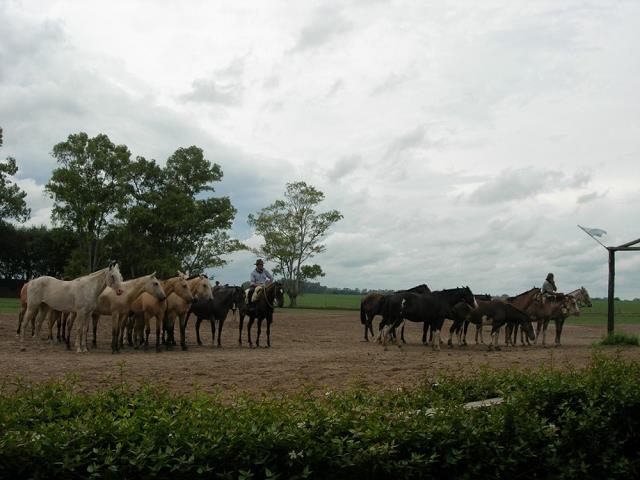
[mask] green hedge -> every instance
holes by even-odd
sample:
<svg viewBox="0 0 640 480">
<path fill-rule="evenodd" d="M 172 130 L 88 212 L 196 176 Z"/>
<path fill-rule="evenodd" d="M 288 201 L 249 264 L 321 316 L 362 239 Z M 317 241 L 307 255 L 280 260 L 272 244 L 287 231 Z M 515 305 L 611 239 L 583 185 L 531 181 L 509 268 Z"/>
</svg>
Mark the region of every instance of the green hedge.
<svg viewBox="0 0 640 480">
<path fill-rule="evenodd" d="M 572 478 L 637 478 L 640 473 L 640 367 L 638 363 L 595 356 L 587 369 L 565 372 L 545 368 L 529 373 L 515 370 L 497 373 L 485 369 L 473 378 L 444 377 L 434 381 L 416 382 L 414 389 L 379 392 L 356 388 L 343 392 L 318 393 L 308 390 L 291 397 L 270 395 L 257 399 L 240 395 L 230 400 L 204 393 L 177 395 L 149 386 L 135 389 L 127 385 L 87 395 L 71 381 L 40 386 L 5 385 L 0 397 L 0 477 L 7 478 L 257 478 Z M 502 396 L 505 403 L 481 409 L 463 409 L 464 402 Z"/>
</svg>

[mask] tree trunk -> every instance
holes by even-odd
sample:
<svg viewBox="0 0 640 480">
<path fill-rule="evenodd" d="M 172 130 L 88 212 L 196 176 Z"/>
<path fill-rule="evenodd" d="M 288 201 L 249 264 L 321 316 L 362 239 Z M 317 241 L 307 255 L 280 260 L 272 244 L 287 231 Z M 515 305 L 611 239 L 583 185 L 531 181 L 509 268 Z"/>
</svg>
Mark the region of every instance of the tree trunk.
<svg viewBox="0 0 640 480">
<path fill-rule="evenodd" d="M 289 308 L 296 308 L 297 306 L 297 298 L 298 294 L 290 291 L 288 293 L 290 300 Z"/>
</svg>

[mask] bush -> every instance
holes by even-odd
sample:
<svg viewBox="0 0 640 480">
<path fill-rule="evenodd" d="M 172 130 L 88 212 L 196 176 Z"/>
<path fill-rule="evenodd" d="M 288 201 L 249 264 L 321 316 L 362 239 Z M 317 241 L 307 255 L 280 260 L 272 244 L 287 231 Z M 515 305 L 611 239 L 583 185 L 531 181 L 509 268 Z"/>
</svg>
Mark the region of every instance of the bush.
<svg viewBox="0 0 640 480">
<path fill-rule="evenodd" d="M 177 395 L 149 385 L 136 390 L 127 385 L 92 394 L 79 393 L 74 382 L 4 388 L 0 396 L 0 477 L 185 478 L 370 478 L 474 478 L 478 477 L 577 478 L 637 478 L 640 473 L 640 418 L 636 413 L 640 404 L 640 364 L 596 355 L 587 369 L 564 372 L 546 368 L 530 373 L 519 371 L 494 372 L 484 369 L 475 378 L 441 377 L 435 384 L 425 381 L 411 389 L 378 392 L 356 388 L 340 393 L 329 391 L 319 396 L 309 389 L 289 398 L 272 395 L 257 399 L 239 394 L 229 402 L 210 394 Z M 505 403 L 482 409 L 464 409 L 464 402 L 502 396 Z"/>
<path fill-rule="evenodd" d="M 611 345 L 625 346 L 626 345 L 636 346 L 640 345 L 640 343 L 638 335 L 629 334 L 620 332 L 613 332 L 604 337 L 600 343 L 602 345 L 608 346 Z"/>
</svg>

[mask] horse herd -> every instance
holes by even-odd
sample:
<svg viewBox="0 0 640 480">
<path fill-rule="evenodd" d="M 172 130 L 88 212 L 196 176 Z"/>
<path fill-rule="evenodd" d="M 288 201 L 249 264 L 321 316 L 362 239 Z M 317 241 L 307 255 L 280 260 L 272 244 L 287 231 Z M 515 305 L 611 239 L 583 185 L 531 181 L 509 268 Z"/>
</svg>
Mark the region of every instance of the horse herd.
<svg viewBox="0 0 640 480">
<path fill-rule="evenodd" d="M 111 350 L 116 353 L 123 346 L 125 332 L 129 345 L 148 347 L 152 322 L 155 318 L 156 350 L 161 350 L 161 343 L 168 348 L 176 344 L 174 330 L 177 322 L 180 330 L 180 344 L 183 350 L 187 349 L 185 334 L 190 314 L 196 315 L 196 330 L 198 344 L 202 344 L 199 333 L 200 325 L 203 319 L 211 319 L 212 341 L 216 338 L 216 322 L 218 326 L 218 347 L 223 324 L 230 310 L 239 311 L 239 344 L 242 345 L 242 332 L 244 317 L 248 316 L 247 331 L 249 346 L 253 346 L 251 335 L 252 324 L 257 320 L 256 346 L 260 345 L 262 322 L 266 319 L 267 333 L 267 346 L 271 346 L 270 333 L 274 307 L 283 305 L 284 291 L 280 282 L 274 282 L 264 289 L 254 305 L 250 309 L 245 300 L 245 292 L 238 286 L 218 286 L 213 289 L 206 275 L 197 275 L 189 278 L 183 273 L 163 281 L 158 280 L 154 274 L 123 281 L 118 264 L 113 261 L 107 268 L 70 281 L 65 281 L 46 276 L 36 278 L 24 285 L 20 293 L 21 305 L 17 332 L 20 336 L 21 350 L 25 350 L 26 326 L 31 325 L 31 332 L 38 343 L 44 320 L 48 319 L 49 334 L 48 339 L 53 340 L 53 329 L 57 324 L 57 340 L 65 342 L 69 349 L 74 325 L 77 321 L 75 346 L 77 352 L 88 352 L 87 341 L 89 326 L 93 326 L 93 346 L 95 346 L 97 325 L 101 315 L 111 316 Z"/>
<path fill-rule="evenodd" d="M 48 339 L 53 340 L 53 328 L 57 325 L 57 339 L 71 348 L 72 329 L 76 326 L 76 352 L 87 352 L 89 327 L 93 327 L 92 343 L 95 348 L 98 321 L 102 315 L 111 316 L 111 348 L 114 353 L 122 348 L 126 334 L 127 344 L 137 347 L 148 347 L 151 325 L 155 319 L 155 350 L 176 345 L 174 331 L 177 323 L 180 334 L 180 344 L 183 350 L 187 349 L 185 334 L 190 315 L 195 315 L 196 339 L 201 346 L 200 325 L 205 318 L 211 321 L 212 342 L 217 344 L 221 346 L 221 332 L 228 313 L 232 311 L 239 313 L 239 333 L 238 342 L 241 346 L 244 317 L 248 317 L 247 334 L 249 346 L 253 346 L 251 335 L 252 326 L 257 319 L 256 347 L 260 345 L 262 323 L 266 320 L 267 346 L 271 346 L 271 326 L 274 308 L 284 304 L 284 289 L 278 281 L 264 288 L 256 302 L 249 307 L 243 288 L 235 286 L 212 286 L 205 274 L 188 277 L 183 273 L 163 281 L 157 279 L 154 274 L 123 281 L 118 264 L 113 261 L 108 267 L 68 282 L 44 275 L 25 284 L 20 292 L 21 308 L 18 321 L 21 349 L 26 350 L 25 339 L 28 324 L 34 338 L 39 342 L 42 325 L 48 320 Z M 466 335 L 469 324 L 476 325 L 476 343 L 483 342 L 482 326 L 491 325 L 491 341 L 489 348 L 498 348 L 498 335 L 502 326 L 506 326 L 505 343 L 515 345 L 519 328 L 522 344 L 536 342 L 542 330 L 542 344 L 546 346 L 546 329 L 552 319 L 556 325 L 555 343 L 559 346 L 564 320 L 570 315 L 580 315 L 579 304 L 591 306 L 589 295 L 584 287 L 569 293 L 543 297 L 537 287 L 513 297 L 498 301 L 487 295 L 474 295 L 469 287 L 432 291 L 425 284 L 388 294 L 370 293 L 361 301 L 360 316 L 366 342 L 373 333 L 373 317 L 381 315 L 378 340 L 385 345 L 391 339 L 396 339 L 396 331 L 400 326 L 400 341 L 404 342 L 404 324 L 406 320 L 423 323 L 422 343 L 427 344 L 428 331 L 434 349 L 440 349 L 440 336 L 446 319 L 451 320 L 448 343 L 452 347 L 455 333 L 458 345 L 466 345 Z M 533 330 L 532 321 L 537 321 L 537 333 Z"/>
<path fill-rule="evenodd" d="M 549 322 L 554 320 L 556 328 L 555 344 L 559 347 L 564 321 L 569 315 L 580 315 L 579 305 L 591 307 L 592 303 L 586 289 L 582 287 L 567 294 L 558 293 L 550 296 L 543 296 L 539 288 L 533 288 L 516 296 L 503 299 L 494 299 L 488 295 L 474 295 L 468 287 L 431 291 L 427 285 L 423 284 L 407 290 L 396 291 L 390 294 L 370 293 L 362 300 L 360 308 L 360 319 L 364 327 L 364 338 L 367 342 L 369 333 L 373 336 L 373 319 L 377 314 L 382 316 L 379 328 L 378 341 L 386 346 L 388 339 L 396 339 L 396 329 L 401 326 L 401 335 L 400 340 L 404 343 L 404 324 L 406 320 L 423 323 L 423 332 L 422 343 L 427 344 L 427 332 L 430 331 L 433 348 L 439 350 L 441 342 L 440 333 L 447 318 L 452 321 L 449 331 L 448 345 L 453 347 L 453 334 L 458 336 L 458 345 L 467 345 L 466 336 L 469 323 L 476 325 L 476 343 L 478 343 L 478 333 L 483 344 L 482 327 L 486 325 L 491 326 L 491 339 L 489 349 L 498 349 L 498 338 L 501 327 L 505 325 L 505 344 L 515 345 L 517 341 L 517 332 L 520 327 L 522 344 L 536 342 L 542 330 L 542 344 L 546 347 L 546 333 Z M 531 321 L 537 321 L 537 328 L 535 334 Z"/>
</svg>

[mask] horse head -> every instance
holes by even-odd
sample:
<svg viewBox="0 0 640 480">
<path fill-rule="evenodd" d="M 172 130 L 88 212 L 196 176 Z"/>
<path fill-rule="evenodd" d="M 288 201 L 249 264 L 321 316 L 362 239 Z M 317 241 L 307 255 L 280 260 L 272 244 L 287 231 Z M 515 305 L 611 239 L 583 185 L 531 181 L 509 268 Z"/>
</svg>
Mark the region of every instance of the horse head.
<svg viewBox="0 0 640 480">
<path fill-rule="evenodd" d="M 166 295 L 160 283 L 160 282 L 156 279 L 155 272 L 147 276 L 147 280 L 144 291 L 152 295 L 159 300 L 162 301 L 166 299 Z"/>
<path fill-rule="evenodd" d="M 592 303 L 588 292 L 584 286 L 581 286 L 580 291 L 580 292 L 582 296 L 581 300 L 585 307 L 592 307 Z"/>
<path fill-rule="evenodd" d="M 178 275 L 174 281 L 174 292 L 185 301 L 188 303 L 195 303 L 195 299 L 196 300 L 190 290 L 186 275 L 178 270 Z"/>
<path fill-rule="evenodd" d="M 238 308 L 242 309 L 246 302 L 245 294 L 244 290 L 240 287 L 236 286 L 232 287 L 233 288 L 232 299 L 233 297 L 234 308 Z"/>
<path fill-rule="evenodd" d="M 280 282 L 276 281 L 270 285 L 270 289 L 273 289 L 274 303 L 280 308 L 282 308 L 284 304 L 284 288 Z"/>
<path fill-rule="evenodd" d="M 123 292 L 122 284 L 123 280 L 117 261 L 112 261 L 109 265 L 107 272 L 106 281 L 106 285 L 110 287 L 115 291 L 117 295 L 121 295 Z"/>
<path fill-rule="evenodd" d="M 213 297 L 212 288 L 211 284 L 208 278 L 204 275 L 201 274 L 196 276 L 189 280 L 190 284 L 190 288 L 193 295 L 198 301 L 205 301 L 209 300 Z"/>
<path fill-rule="evenodd" d="M 467 303 L 468 306 L 473 309 L 478 308 L 478 305 L 475 297 L 473 293 L 469 287 L 467 286 L 466 286 L 460 290 L 462 290 L 462 298 L 465 303 Z"/>
</svg>

